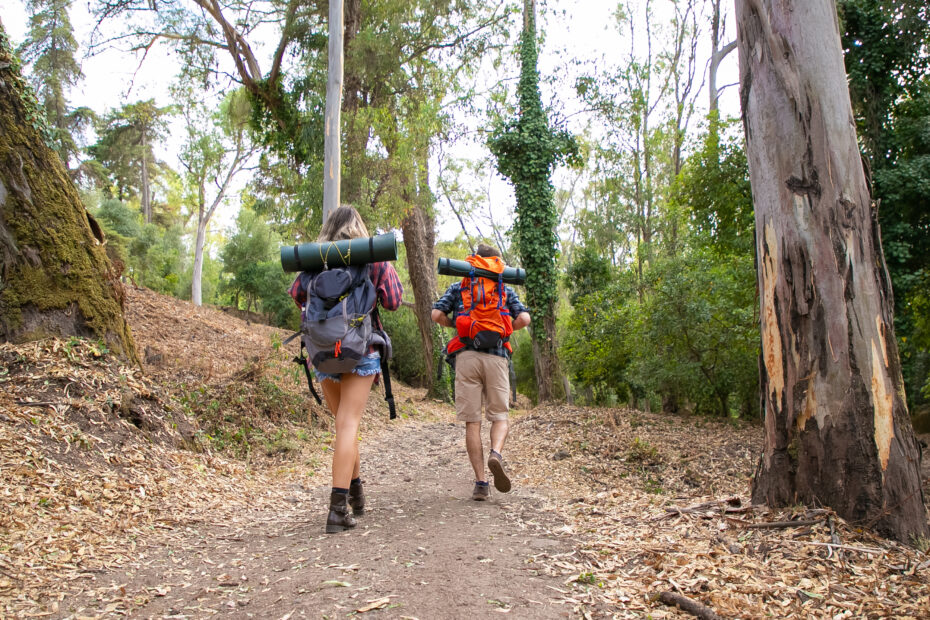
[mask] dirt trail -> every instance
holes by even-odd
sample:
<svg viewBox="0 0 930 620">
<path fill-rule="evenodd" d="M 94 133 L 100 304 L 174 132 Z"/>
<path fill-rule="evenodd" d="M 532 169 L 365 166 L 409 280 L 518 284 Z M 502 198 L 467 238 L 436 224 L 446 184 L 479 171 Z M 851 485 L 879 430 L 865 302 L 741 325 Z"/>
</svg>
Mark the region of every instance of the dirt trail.
<svg viewBox="0 0 930 620">
<path fill-rule="evenodd" d="M 279 509 L 243 514 L 230 523 L 214 523 L 207 512 L 203 523 L 182 524 L 183 532 L 174 543 L 117 573 L 95 575 L 87 593 L 108 585 L 133 604 L 122 610 L 134 617 L 207 617 L 215 614 L 235 618 L 332 618 L 348 616 L 372 604 L 379 607 L 363 613 L 381 618 L 442 618 L 495 617 L 502 611 L 512 618 L 558 618 L 572 616 L 572 609 L 555 600 L 565 578 L 555 576 L 545 563 L 572 548 L 567 536 L 554 533 L 562 524 L 553 513 L 545 511 L 539 490 L 521 486 L 516 474 L 514 491 L 505 495 L 492 490 L 491 502 L 471 501 L 471 475 L 464 448 L 463 427 L 445 422 L 415 422 L 391 427 L 374 440 L 361 444 L 368 508 L 355 531 L 330 536 L 323 533 L 329 486 L 310 488 L 291 483 Z M 118 611 L 103 600 L 64 599 L 59 610 L 77 617 Z"/>
</svg>

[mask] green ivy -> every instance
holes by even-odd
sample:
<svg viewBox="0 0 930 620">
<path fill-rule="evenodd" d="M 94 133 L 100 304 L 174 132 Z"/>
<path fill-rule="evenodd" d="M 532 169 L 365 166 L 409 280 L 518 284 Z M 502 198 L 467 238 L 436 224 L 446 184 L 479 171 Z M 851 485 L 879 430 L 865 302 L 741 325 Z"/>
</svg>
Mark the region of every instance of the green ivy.
<svg viewBox="0 0 930 620">
<path fill-rule="evenodd" d="M 553 315 L 557 294 L 556 258 L 558 251 L 557 223 L 558 219 L 553 197 L 553 187 L 550 180 L 554 166 L 563 161 L 574 164 L 580 159 L 577 141 L 567 131 L 551 129 L 540 98 L 535 29 L 532 16 L 521 36 L 521 73 L 518 90 L 520 112 L 516 118 L 496 128 L 488 142 L 489 148 L 496 159 L 498 172 L 513 183 L 517 202 L 516 219 L 513 230 L 514 241 L 527 275 L 526 284 L 526 301 L 536 319 Z M 536 329 L 533 336 L 543 340 L 546 336 L 545 329 Z"/>
<path fill-rule="evenodd" d="M 40 135 L 47 146 L 54 149 L 56 145 L 54 133 L 48 124 L 46 114 L 37 99 L 34 90 L 22 76 L 22 64 L 19 58 L 13 51 L 11 42 L 1 24 L 0 27 L 0 84 L 8 81 L 12 86 L 14 92 L 20 92 L 21 101 L 25 109 L 25 119 Z"/>
</svg>

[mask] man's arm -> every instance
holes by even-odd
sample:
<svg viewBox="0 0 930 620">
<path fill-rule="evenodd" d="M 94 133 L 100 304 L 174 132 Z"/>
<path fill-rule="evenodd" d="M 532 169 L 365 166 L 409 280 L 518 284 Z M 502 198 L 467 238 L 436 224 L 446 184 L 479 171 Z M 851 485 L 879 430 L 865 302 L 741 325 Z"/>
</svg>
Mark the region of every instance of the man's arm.
<svg viewBox="0 0 930 620">
<path fill-rule="evenodd" d="M 531 317 L 527 308 L 519 299 L 516 293 L 511 287 L 507 286 L 505 290 L 507 297 L 507 305 L 511 315 L 513 317 L 512 324 L 513 330 L 518 330 L 528 326 L 531 322 Z"/>
<path fill-rule="evenodd" d="M 431 312 L 431 320 L 436 323 L 442 326 L 447 327 L 454 327 L 453 323 L 446 313 L 438 309 L 433 309 Z"/>
<path fill-rule="evenodd" d="M 454 311 L 457 302 L 458 288 L 457 284 L 452 284 L 447 289 L 440 299 L 435 302 L 431 313 L 431 320 L 440 325 L 446 327 L 455 327 L 448 314 Z"/>
</svg>

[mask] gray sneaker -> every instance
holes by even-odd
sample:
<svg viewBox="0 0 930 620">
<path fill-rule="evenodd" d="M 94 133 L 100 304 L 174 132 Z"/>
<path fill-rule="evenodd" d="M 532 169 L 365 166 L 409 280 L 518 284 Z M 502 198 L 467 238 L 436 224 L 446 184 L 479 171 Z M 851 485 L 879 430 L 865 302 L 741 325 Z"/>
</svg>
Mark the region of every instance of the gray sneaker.
<svg viewBox="0 0 930 620">
<path fill-rule="evenodd" d="M 472 499 L 475 501 L 485 501 L 489 499 L 490 493 L 490 486 L 486 483 L 483 485 L 476 482 L 473 490 Z"/>
<path fill-rule="evenodd" d="M 501 455 L 495 451 L 491 451 L 487 464 L 493 475 L 495 488 L 502 493 L 508 493 L 511 489 L 511 483 L 509 478 L 505 472 Z"/>
</svg>

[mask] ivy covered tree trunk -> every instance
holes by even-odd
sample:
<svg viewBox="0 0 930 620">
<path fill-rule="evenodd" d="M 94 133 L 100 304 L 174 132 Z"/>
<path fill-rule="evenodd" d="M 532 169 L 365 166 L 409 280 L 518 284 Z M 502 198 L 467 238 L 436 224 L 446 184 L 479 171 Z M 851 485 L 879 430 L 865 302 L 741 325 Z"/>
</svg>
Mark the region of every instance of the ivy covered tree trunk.
<svg viewBox="0 0 930 620">
<path fill-rule="evenodd" d="M 524 28 L 521 38 L 521 74 L 518 87 L 519 117 L 497 131 L 489 141 L 489 148 L 497 159 L 498 171 L 513 182 L 517 203 L 514 239 L 523 267 L 527 272 L 525 300 L 533 319 L 532 334 L 535 372 L 539 401 L 554 401 L 561 374 L 557 354 L 555 310 L 557 293 L 556 257 L 558 245 L 557 232 L 558 216 L 554 204 L 551 172 L 556 163 L 577 153 L 577 144 L 566 132 L 556 132 L 551 129 L 540 98 L 535 26 L 535 3 L 531 0 L 524 0 Z"/>
<path fill-rule="evenodd" d="M 46 146 L 41 130 L 43 123 L 34 97 L 23 81 L 4 30 L 0 24 L 0 276 L 0 340 L 20 342 L 51 336 L 79 336 L 103 339 L 109 348 L 136 362 L 137 358 L 132 336 L 123 315 L 124 291 L 104 251 L 100 229 L 85 210 L 58 154 Z"/>
<path fill-rule="evenodd" d="M 736 0 L 742 108 L 756 221 L 758 278 L 761 302 L 762 359 L 760 365 L 760 385 L 765 422 L 765 446 L 753 482 L 753 501 L 782 506 L 800 502 L 830 506 L 853 524 L 869 527 L 906 543 L 930 535 L 919 477 L 920 453 L 908 415 L 892 318 L 892 293 L 881 247 L 876 208 L 870 198 L 857 145 L 833 0 L 782 2 L 775 0 Z"/>
</svg>

